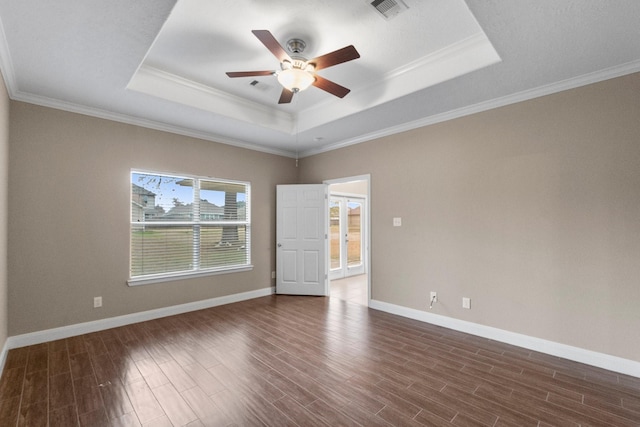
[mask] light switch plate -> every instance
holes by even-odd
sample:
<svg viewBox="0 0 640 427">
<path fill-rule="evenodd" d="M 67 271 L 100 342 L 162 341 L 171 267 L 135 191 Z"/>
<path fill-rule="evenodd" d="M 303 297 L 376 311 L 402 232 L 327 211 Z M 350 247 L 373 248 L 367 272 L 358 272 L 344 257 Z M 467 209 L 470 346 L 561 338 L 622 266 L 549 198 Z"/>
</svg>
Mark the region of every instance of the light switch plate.
<svg viewBox="0 0 640 427">
<path fill-rule="evenodd" d="M 393 220 L 393 226 L 396 227 L 400 227 L 402 225 L 402 221 L 400 217 L 394 217 Z"/>
</svg>

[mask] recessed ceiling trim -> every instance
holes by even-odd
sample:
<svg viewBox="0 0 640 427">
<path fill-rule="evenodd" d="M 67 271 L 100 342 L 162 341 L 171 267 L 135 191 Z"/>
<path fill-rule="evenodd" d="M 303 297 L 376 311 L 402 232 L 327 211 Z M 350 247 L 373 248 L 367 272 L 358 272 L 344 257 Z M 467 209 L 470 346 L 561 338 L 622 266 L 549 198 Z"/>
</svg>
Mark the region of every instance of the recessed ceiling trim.
<svg viewBox="0 0 640 427">
<path fill-rule="evenodd" d="M 444 63 L 453 59 L 468 58 L 473 55 L 481 54 L 487 57 L 484 62 L 490 61 L 496 63 L 501 61 L 500 57 L 493 47 L 484 33 L 481 31 L 473 35 L 423 57 L 417 59 L 393 70 L 385 74 L 384 80 L 389 80 L 414 71 L 420 72 L 441 66 Z M 373 84 L 380 84 L 378 82 Z"/>
<path fill-rule="evenodd" d="M 127 89 L 132 90 L 217 114 L 265 127 L 288 134 L 292 134 L 294 130 L 294 115 L 281 111 L 275 110 L 271 108 L 230 94 L 216 89 L 147 65 L 142 65 L 128 84 Z"/>
<path fill-rule="evenodd" d="M 348 97 L 337 100 L 331 98 L 310 108 L 300 111 L 295 115 L 250 101 L 156 68 L 148 65 L 142 65 L 131 80 L 127 88 L 136 91 L 253 124 L 257 124 L 292 136 L 296 132 L 302 132 L 377 106 L 409 94 L 502 61 L 484 33 L 480 31 L 473 35 L 451 45 L 385 74 L 382 80 L 370 83 L 365 86 L 354 87 Z"/>
<path fill-rule="evenodd" d="M 339 102 L 323 103 L 301 112 L 299 126 L 300 131 L 310 130 L 316 127 L 385 103 L 406 95 L 500 62 L 501 59 L 484 33 L 480 31 L 474 35 L 392 71 L 386 74 L 382 81 L 374 82 L 365 86 L 355 87 L 350 95 Z"/>
</svg>

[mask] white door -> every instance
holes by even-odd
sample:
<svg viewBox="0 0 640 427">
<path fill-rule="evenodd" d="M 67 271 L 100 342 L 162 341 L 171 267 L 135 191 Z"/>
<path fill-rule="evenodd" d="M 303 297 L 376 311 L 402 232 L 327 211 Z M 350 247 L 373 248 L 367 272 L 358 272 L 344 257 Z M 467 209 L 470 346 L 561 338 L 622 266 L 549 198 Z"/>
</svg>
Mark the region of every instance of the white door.
<svg viewBox="0 0 640 427">
<path fill-rule="evenodd" d="M 324 296 L 328 295 L 327 259 L 328 248 L 327 243 L 327 208 L 328 188 L 327 184 L 314 184 L 310 185 L 277 185 L 276 273 L 276 293 L 281 294 L 310 295 L 317 295 Z"/>
<path fill-rule="evenodd" d="M 330 279 L 334 280 L 365 273 L 365 250 L 366 246 L 364 230 L 365 206 L 365 199 L 345 196 L 331 196 L 329 201 L 330 269 Z"/>
</svg>

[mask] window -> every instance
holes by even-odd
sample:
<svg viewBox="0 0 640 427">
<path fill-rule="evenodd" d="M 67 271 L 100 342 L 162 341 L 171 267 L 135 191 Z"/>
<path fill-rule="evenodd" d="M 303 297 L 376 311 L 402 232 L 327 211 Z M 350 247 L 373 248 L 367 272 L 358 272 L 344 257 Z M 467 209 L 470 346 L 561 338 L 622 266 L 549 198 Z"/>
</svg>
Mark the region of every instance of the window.
<svg viewBox="0 0 640 427">
<path fill-rule="evenodd" d="M 159 173 L 132 171 L 131 178 L 130 285 L 141 284 L 172 279 L 178 276 L 209 274 L 250 269 L 250 183 L 198 177 L 169 175 Z"/>
</svg>

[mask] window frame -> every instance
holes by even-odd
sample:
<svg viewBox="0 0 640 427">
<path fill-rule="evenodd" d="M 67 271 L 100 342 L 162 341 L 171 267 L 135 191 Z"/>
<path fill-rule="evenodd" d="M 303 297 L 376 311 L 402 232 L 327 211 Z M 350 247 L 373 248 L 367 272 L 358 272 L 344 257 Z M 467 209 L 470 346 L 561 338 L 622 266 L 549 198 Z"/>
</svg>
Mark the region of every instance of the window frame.
<svg viewBox="0 0 640 427">
<path fill-rule="evenodd" d="M 129 197 L 130 201 L 129 212 L 129 271 L 127 285 L 133 286 L 215 275 L 249 271 L 253 269 L 251 253 L 251 182 L 187 174 L 155 171 L 140 169 L 131 169 L 129 175 Z M 190 227 L 193 231 L 193 250 L 194 264 L 192 269 L 132 276 L 134 252 L 133 237 L 134 227 L 139 227 L 141 222 L 135 219 L 131 205 L 134 201 L 133 192 L 133 185 L 139 185 L 133 182 L 134 174 L 152 175 L 161 177 L 193 180 L 193 198 L 191 214 L 192 220 L 186 221 L 165 220 L 142 221 L 142 223 L 151 226 L 181 226 Z M 209 226 L 233 226 L 235 225 L 245 227 L 245 237 L 246 247 L 245 251 L 247 264 L 201 268 L 200 263 L 203 257 L 198 244 L 200 239 L 200 230 Z M 245 188 L 245 219 L 227 220 L 203 219 L 200 214 L 200 192 L 203 181 L 223 185 L 227 184 L 240 185 Z"/>
</svg>

